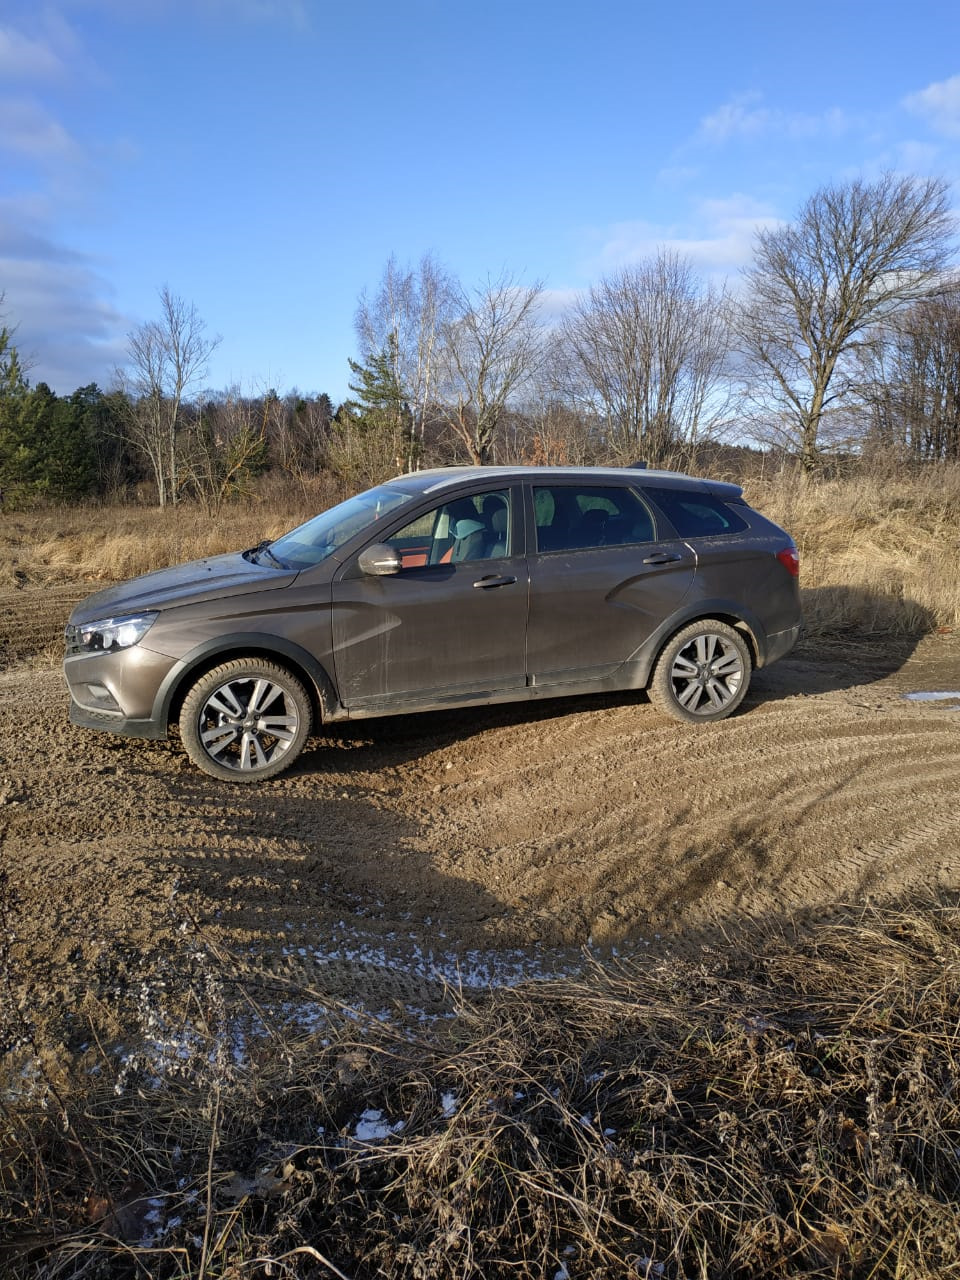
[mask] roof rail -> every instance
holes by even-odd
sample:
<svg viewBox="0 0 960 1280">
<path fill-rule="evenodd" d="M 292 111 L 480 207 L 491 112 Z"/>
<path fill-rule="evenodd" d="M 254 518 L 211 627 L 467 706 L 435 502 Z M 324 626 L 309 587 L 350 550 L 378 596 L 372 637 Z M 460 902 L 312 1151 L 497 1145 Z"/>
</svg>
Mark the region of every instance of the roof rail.
<svg viewBox="0 0 960 1280">
<path fill-rule="evenodd" d="M 648 469 L 648 462 L 645 460 L 639 460 L 626 465 L 624 469 Z"/>
</svg>

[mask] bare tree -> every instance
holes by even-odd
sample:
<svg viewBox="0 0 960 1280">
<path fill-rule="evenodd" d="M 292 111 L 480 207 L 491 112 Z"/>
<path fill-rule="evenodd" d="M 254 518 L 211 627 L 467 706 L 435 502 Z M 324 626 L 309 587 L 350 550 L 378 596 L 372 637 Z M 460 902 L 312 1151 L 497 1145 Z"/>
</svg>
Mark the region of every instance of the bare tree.
<svg viewBox="0 0 960 1280">
<path fill-rule="evenodd" d="M 621 461 L 642 457 L 659 467 L 692 452 L 704 436 L 714 435 L 726 418 L 729 396 L 723 377 L 729 347 L 725 296 L 711 288 L 702 289 L 688 260 L 666 249 L 650 259 L 609 276 L 578 299 L 562 325 L 572 392 L 606 428 L 608 450 Z"/>
<path fill-rule="evenodd" d="M 497 457 L 504 462 L 537 465 L 589 465 L 605 461 L 602 431 L 591 408 L 578 403 L 570 391 L 571 381 L 568 351 L 561 331 L 555 327 L 546 330 L 537 367 L 526 381 L 524 395 L 516 410 L 509 415 L 506 429 L 501 431 Z"/>
<path fill-rule="evenodd" d="M 928 298 L 896 313 L 890 321 L 878 327 L 872 341 L 864 345 L 857 355 L 861 377 L 859 396 L 868 413 L 868 442 L 871 447 L 902 459 L 921 461 L 960 460 L 960 283 L 954 281 Z"/>
<path fill-rule="evenodd" d="M 542 290 L 541 285 L 521 286 L 507 273 L 470 293 L 459 287 L 455 315 L 443 329 L 441 402 L 445 419 L 475 464 L 484 465 L 493 461 L 497 434 L 511 398 L 521 393 L 538 367 L 545 349 L 537 310 Z"/>
<path fill-rule="evenodd" d="M 181 469 L 202 508 L 210 515 L 218 514 L 227 498 L 249 497 L 253 480 L 265 467 L 267 459 L 267 417 L 276 398 L 270 395 L 253 399 L 244 395 L 235 387 L 210 399 L 193 415 L 185 431 L 186 439 Z"/>
<path fill-rule="evenodd" d="M 739 344 L 748 364 L 753 402 L 761 417 L 778 422 L 780 431 L 796 449 L 804 469 L 815 470 L 821 465 L 821 430 L 825 415 L 854 389 L 854 379 L 846 376 L 845 363 L 871 327 L 890 316 L 898 306 L 921 298 L 935 286 L 949 258 L 952 224 L 944 181 L 887 175 L 872 184 L 859 179 L 821 188 L 805 204 L 794 224 L 757 232 L 754 262 L 746 274 L 749 293 L 738 313 Z"/>
<path fill-rule="evenodd" d="M 118 371 L 119 381 L 129 400 L 127 429 L 132 443 L 143 455 L 153 471 L 160 506 L 178 501 L 180 491 L 178 445 L 182 422 L 181 412 L 186 395 L 197 386 L 220 339 L 205 337 L 205 325 L 193 305 L 175 295 L 166 286 L 160 291 L 161 319 L 141 324 L 128 335 L 128 369 Z"/>
<path fill-rule="evenodd" d="M 316 485 L 318 476 L 322 469 L 334 408 L 328 395 L 304 396 L 294 391 L 282 399 L 268 397 L 266 410 L 267 432 L 272 460 L 279 469 L 294 480 L 305 498 Z"/>
<path fill-rule="evenodd" d="M 394 257 L 389 258 L 376 294 L 371 298 L 362 293 L 355 317 L 355 327 L 361 348 L 362 363 L 369 363 L 385 351 L 390 351 L 394 380 L 413 417 L 411 440 L 414 445 L 407 460 L 408 469 L 412 469 L 422 455 L 426 424 L 437 393 L 438 363 L 443 328 L 451 317 L 456 295 L 456 286 L 446 271 L 429 255 L 425 255 L 415 270 L 400 267 Z"/>
</svg>

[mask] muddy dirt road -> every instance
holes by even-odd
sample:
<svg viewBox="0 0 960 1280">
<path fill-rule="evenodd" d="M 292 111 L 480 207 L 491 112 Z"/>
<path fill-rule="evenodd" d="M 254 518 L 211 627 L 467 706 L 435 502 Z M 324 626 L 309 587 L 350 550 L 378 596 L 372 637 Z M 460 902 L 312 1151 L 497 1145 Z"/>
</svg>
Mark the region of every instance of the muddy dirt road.
<svg viewBox="0 0 960 1280">
<path fill-rule="evenodd" d="M 574 965 L 585 944 L 657 947 L 676 933 L 750 915 L 825 911 L 838 902 L 954 899 L 960 889 L 960 639 L 949 633 L 918 642 L 804 644 L 793 657 L 757 677 L 741 714 L 699 731 L 665 720 L 640 696 L 609 697 L 374 721 L 332 731 L 309 748 L 292 772 L 257 789 L 221 785 L 193 770 L 177 744 L 127 741 L 70 727 L 67 697 L 56 661 L 58 633 L 77 591 L 27 588 L 0 598 L 5 667 L 0 676 L 0 829 L 11 971 L 35 1012 L 106 1025 L 148 988 L 175 992 L 202 942 L 224 955 L 235 972 L 278 992 L 287 979 L 322 999 L 435 1008 L 445 980 L 472 985 Z M 908 693 L 955 693 L 953 698 L 907 700 Z"/>
</svg>

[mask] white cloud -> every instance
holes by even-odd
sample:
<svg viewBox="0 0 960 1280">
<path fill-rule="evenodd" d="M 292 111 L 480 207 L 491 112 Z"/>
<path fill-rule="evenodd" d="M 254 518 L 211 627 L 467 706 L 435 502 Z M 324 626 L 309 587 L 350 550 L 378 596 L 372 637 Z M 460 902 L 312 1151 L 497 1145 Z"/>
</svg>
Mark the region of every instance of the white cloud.
<svg viewBox="0 0 960 1280">
<path fill-rule="evenodd" d="M 907 110 L 926 119 L 934 131 L 952 138 L 960 137 L 960 74 L 943 81 L 931 83 L 928 87 L 905 98 L 903 104 Z"/>
<path fill-rule="evenodd" d="M 131 325 L 107 300 L 109 288 L 91 260 L 58 242 L 47 232 L 42 199 L 0 200 L 0 285 L 4 293 L 3 322 L 15 330 L 14 342 L 29 369 L 31 383 L 46 382 L 61 395 L 94 381 L 105 387 L 110 384 L 114 367 L 124 359 L 125 335 Z"/>
<path fill-rule="evenodd" d="M 81 151 L 79 145 L 59 122 L 37 102 L 24 98 L 0 99 L 0 151 L 20 153 L 38 161 L 60 160 L 66 158 L 79 158 Z"/>
<path fill-rule="evenodd" d="M 57 79 L 63 74 L 64 66 L 62 59 L 49 42 L 31 38 L 9 26 L 0 27 L 0 79 L 7 81 L 18 80 Z"/>
<path fill-rule="evenodd" d="M 765 204 L 747 195 L 736 194 L 725 198 L 704 199 L 698 203 L 682 226 L 661 226 L 645 221 L 627 221 L 611 225 L 602 235 L 602 245 L 595 264 L 596 270 L 604 274 L 655 255 L 659 249 L 669 249 L 689 259 L 704 278 L 718 283 L 734 275 L 751 260 L 755 233 L 758 229 L 779 226 L 782 220 Z"/>
<path fill-rule="evenodd" d="M 759 94 L 748 94 L 720 106 L 713 113 L 701 119 L 699 131 L 701 138 L 713 142 L 724 142 L 733 137 L 756 137 L 768 131 L 774 115 L 769 108 L 751 105 L 759 100 Z"/>
<path fill-rule="evenodd" d="M 840 136 L 852 127 L 852 119 L 838 107 L 819 113 L 796 113 L 766 106 L 759 93 L 747 93 L 736 97 L 731 101 L 722 105 L 701 120 L 697 136 L 700 141 L 716 144 L 722 144 L 736 138 L 750 140 L 776 136 L 794 139 L 807 139 L 825 136 Z"/>
<path fill-rule="evenodd" d="M 904 140 L 895 144 L 893 166 L 897 170 L 904 173 L 924 174 L 931 173 L 943 168 L 943 157 L 940 146 L 929 143 L 912 140 Z M 892 165 L 888 162 L 885 167 L 889 169 Z"/>
<path fill-rule="evenodd" d="M 578 296 L 578 290 L 566 288 L 545 288 L 540 295 L 539 304 L 540 315 L 546 325 L 553 328 L 568 311 Z"/>
</svg>

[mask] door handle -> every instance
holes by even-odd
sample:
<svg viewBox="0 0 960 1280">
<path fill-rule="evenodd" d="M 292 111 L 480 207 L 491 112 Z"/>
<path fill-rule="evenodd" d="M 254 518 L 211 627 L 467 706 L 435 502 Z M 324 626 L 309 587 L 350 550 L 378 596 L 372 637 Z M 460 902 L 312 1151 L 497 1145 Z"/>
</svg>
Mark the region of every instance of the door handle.
<svg viewBox="0 0 960 1280">
<path fill-rule="evenodd" d="M 486 589 L 508 585 L 515 584 L 517 580 L 515 576 L 488 575 L 475 582 L 473 586 L 477 588 Z"/>
<path fill-rule="evenodd" d="M 664 564 L 681 560 L 681 553 L 676 553 L 661 552 L 652 554 L 643 560 L 643 564 L 654 565 Z"/>
</svg>

